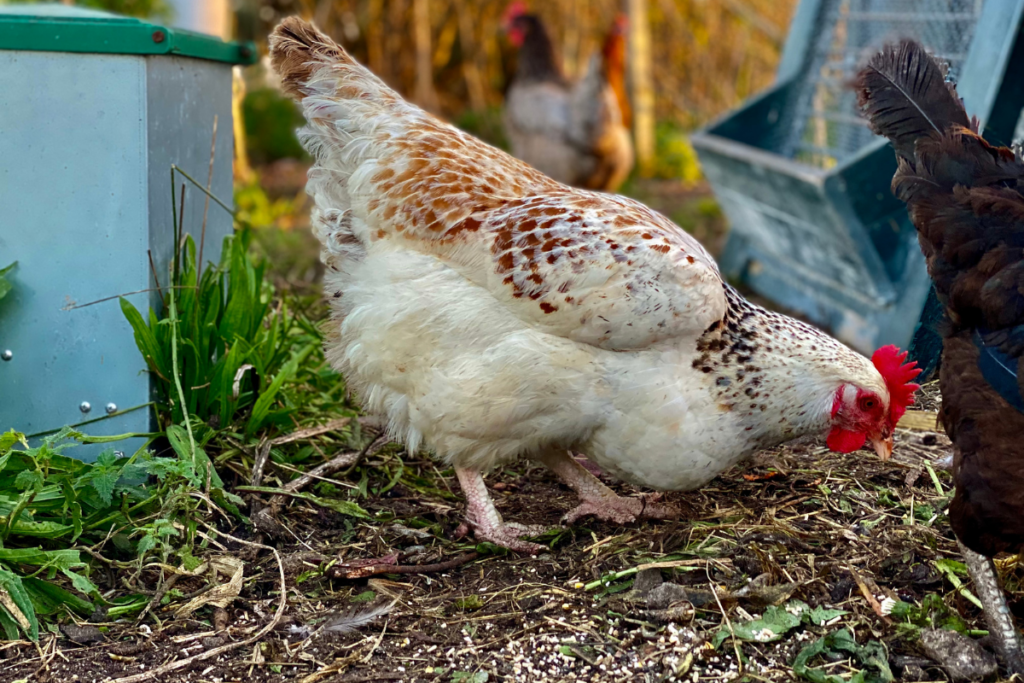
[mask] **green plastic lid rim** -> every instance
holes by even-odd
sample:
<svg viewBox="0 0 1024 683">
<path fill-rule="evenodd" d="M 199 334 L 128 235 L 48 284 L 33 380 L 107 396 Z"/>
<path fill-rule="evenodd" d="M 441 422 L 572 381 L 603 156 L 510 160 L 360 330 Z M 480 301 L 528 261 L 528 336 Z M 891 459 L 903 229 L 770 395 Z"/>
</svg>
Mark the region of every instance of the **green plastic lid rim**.
<svg viewBox="0 0 1024 683">
<path fill-rule="evenodd" d="M 225 42 L 213 36 L 180 29 L 174 29 L 131 17 L 58 5 L 23 5 L 0 7 L 0 50 L 17 50 L 100 54 L 151 55 L 170 54 L 231 64 L 253 64 L 256 60 L 256 48 L 251 42 Z"/>
</svg>

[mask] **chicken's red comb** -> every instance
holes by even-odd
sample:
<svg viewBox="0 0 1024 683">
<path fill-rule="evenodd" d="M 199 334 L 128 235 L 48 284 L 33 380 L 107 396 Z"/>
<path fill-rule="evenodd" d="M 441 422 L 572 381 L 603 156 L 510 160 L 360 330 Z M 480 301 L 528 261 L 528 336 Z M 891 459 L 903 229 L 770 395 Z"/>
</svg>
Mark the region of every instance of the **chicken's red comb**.
<svg viewBox="0 0 1024 683">
<path fill-rule="evenodd" d="M 527 4 L 524 0 L 513 0 L 507 7 L 502 18 L 502 24 L 506 26 L 510 24 L 515 19 L 520 16 L 527 14 L 529 12 L 529 8 Z"/>
<path fill-rule="evenodd" d="M 921 387 L 911 381 L 920 374 L 921 369 L 917 368 L 917 361 L 905 363 L 908 353 L 893 345 L 888 345 L 878 349 L 872 356 L 872 362 L 885 381 L 890 397 L 890 421 L 894 427 L 906 411 L 906 407 L 914 403 L 914 392 Z"/>
</svg>

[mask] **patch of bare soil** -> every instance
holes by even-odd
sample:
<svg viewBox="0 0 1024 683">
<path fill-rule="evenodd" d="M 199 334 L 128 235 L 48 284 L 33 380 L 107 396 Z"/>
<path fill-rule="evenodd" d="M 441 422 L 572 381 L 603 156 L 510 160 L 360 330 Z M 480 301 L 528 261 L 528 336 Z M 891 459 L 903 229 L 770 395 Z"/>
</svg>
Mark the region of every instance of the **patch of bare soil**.
<svg viewBox="0 0 1024 683">
<path fill-rule="evenodd" d="M 960 617 L 969 628 L 982 628 L 979 611 L 954 587 L 946 561 L 960 559 L 945 514 L 950 492 L 948 475 L 932 464 L 948 453 L 949 441 L 937 433 L 899 431 L 894 461 L 885 464 L 866 451 L 840 457 L 811 440 L 764 452 L 744 468 L 733 469 L 700 491 L 667 496 L 684 511 L 684 520 L 621 526 L 593 522 L 562 529 L 559 517 L 574 505 L 573 495 L 540 467 L 507 468 L 488 477 L 499 507 L 508 520 L 551 525 L 550 550 L 537 557 L 515 556 L 453 538 L 464 507 L 453 476 L 425 458 L 413 459 L 393 449 L 377 452 L 338 483 L 356 484 L 362 471 L 367 498 L 355 498 L 373 517 L 357 520 L 295 498 L 279 517 L 290 541 L 263 540 L 281 553 L 288 601 L 278 624 L 257 642 L 202 660 L 151 680 L 200 682 L 513 681 L 657 681 L 792 680 L 796 655 L 822 635 L 848 628 L 860 643 L 883 643 L 892 674 L 905 680 L 947 680 L 946 674 L 923 655 L 914 626 L 890 613 L 895 602 L 917 604 L 928 595 L 941 595 L 943 610 L 934 614 L 935 621 Z M 66 681 L 144 680 L 151 670 L 249 638 L 273 621 L 282 587 L 274 554 L 222 538 L 223 551 L 245 560 L 242 592 L 221 614 L 208 606 L 181 620 L 172 612 L 204 585 L 185 577 L 141 627 L 128 622 L 96 623 L 98 642 L 78 645 L 63 633 L 46 634 L 39 644 L 2 644 L 3 680 Z M 808 621 L 773 638 L 710 643 L 722 628 L 730 632 L 783 604 L 793 611 L 794 601 L 844 612 L 819 624 Z M 832 657 L 820 671 L 845 677 L 861 666 L 856 660 Z M 1011 560 L 1001 563 L 1010 589 L 1018 588 L 1020 571 Z M 393 486 L 378 496 L 373 473 L 386 471 Z M 118 576 L 93 576 L 117 593 Z M 1019 593 L 1012 606 L 1019 612 L 1024 605 Z M 154 569 L 142 576 L 157 584 Z"/>
</svg>

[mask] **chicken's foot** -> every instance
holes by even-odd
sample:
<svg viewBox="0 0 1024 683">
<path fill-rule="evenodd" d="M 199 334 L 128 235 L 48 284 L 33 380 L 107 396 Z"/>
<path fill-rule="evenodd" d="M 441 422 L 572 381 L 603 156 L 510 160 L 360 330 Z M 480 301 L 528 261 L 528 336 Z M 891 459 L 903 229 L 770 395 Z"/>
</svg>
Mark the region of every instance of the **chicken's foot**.
<svg viewBox="0 0 1024 683">
<path fill-rule="evenodd" d="M 1024 675 L 1024 651 L 1002 589 L 992 560 L 971 550 L 958 540 L 958 544 L 964 557 L 976 590 L 983 606 L 983 611 L 991 633 L 995 637 L 996 643 L 1005 664 L 1011 673 Z"/>
<path fill-rule="evenodd" d="M 477 539 L 491 542 L 514 551 L 534 554 L 547 549 L 545 546 L 521 540 L 521 536 L 536 536 L 546 532 L 546 527 L 535 525 L 526 525 L 504 522 L 500 513 L 496 508 L 490 496 L 481 473 L 473 469 L 454 468 L 467 500 L 466 523 L 472 528 Z"/>
<path fill-rule="evenodd" d="M 583 517 L 593 515 L 599 519 L 620 524 L 629 524 L 641 518 L 658 519 L 676 519 L 680 514 L 674 507 L 657 502 L 660 494 L 643 496 L 636 498 L 619 496 L 572 457 L 568 451 L 551 449 L 537 458 L 577 493 L 582 503 L 562 517 L 564 522 L 570 524 Z"/>
</svg>

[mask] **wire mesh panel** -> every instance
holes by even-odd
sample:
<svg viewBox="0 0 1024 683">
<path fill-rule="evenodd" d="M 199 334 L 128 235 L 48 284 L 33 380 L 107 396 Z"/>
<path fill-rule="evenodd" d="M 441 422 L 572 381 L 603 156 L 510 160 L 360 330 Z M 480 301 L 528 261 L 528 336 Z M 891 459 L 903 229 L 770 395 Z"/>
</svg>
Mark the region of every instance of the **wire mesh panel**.
<svg viewBox="0 0 1024 683">
<path fill-rule="evenodd" d="M 904 38 L 912 38 L 921 42 L 935 55 L 947 61 L 954 77 L 966 56 L 984 4 L 983 0 L 824 0 L 818 19 L 818 28 L 807 63 L 807 78 L 801 83 L 792 113 L 784 129 L 780 148 L 775 150 L 782 155 L 819 168 L 830 168 L 850 158 L 875 139 L 858 113 L 856 96 L 847 85 L 857 70 L 881 45 Z"/>
<path fill-rule="evenodd" d="M 912 351 L 925 368 L 934 362 L 936 346 L 917 342 L 927 336 L 932 317 L 921 318 L 931 285 L 905 206 L 891 194 L 890 182 L 896 166 L 893 150 L 861 122 L 855 96 L 848 85 L 858 69 L 883 45 L 904 38 L 916 39 L 948 64 L 969 112 L 978 117 L 987 136 L 1003 142 L 1014 138 L 1014 124 L 1024 131 L 1024 33 L 1024 0 L 800 0 L 786 43 L 777 85 L 691 137 L 706 175 L 732 225 L 729 240 L 719 260 L 723 272 L 791 310 L 799 311 L 865 354 L 888 342 L 903 346 L 915 339 Z"/>
</svg>

